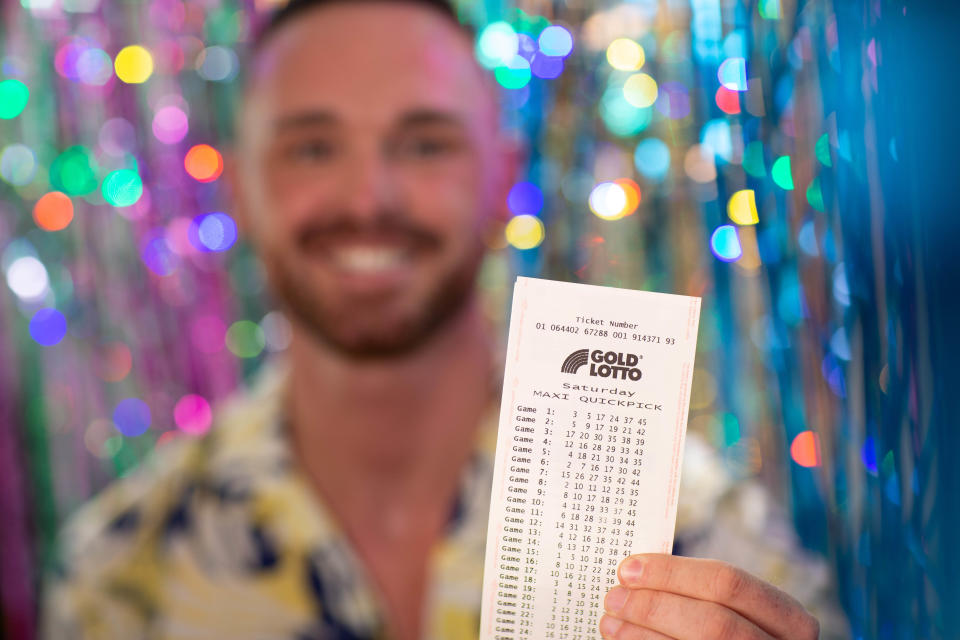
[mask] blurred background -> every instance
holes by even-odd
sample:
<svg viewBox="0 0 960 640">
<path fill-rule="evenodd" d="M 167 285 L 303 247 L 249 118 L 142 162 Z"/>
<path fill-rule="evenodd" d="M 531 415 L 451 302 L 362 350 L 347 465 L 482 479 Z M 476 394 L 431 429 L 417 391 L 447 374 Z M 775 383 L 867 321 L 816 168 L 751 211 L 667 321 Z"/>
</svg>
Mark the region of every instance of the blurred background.
<svg viewBox="0 0 960 640">
<path fill-rule="evenodd" d="M 506 122 L 530 145 L 530 168 L 508 198 L 513 215 L 484 270 L 482 284 L 493 317 L 503 317 L 515 274 L 703 296 L 703 309 L 689 427 L 714 444 L 732 474 L 764 482 L 787 506 L 804 545 L 830 559 L 855 638 L 960 638 L 960 519 L 960 465 L 949 456 L 960 449 L 957 308 L 957 156 L 955 64 L 950 56 L 959 10 L 945 3 L 877 0 L 517 0 L 459 2 L 462 18 L 477 28 L 477 56 L 501 84 Z M 230 137 L 244 52 L 252 30 L 272 6 L 268 0 L 3 0 L 0 21 L 0 638 L 34 637 L 39 577 L 52 558 L 56 528 L 79 504 L 173 438 L 198 437 L 211 425 L 211 407 L 249 377 L 264 359 L 287 348 L 289 328 L 266 294 L 262 270 L 238 234 L 219 178 Z"/>
</svg>

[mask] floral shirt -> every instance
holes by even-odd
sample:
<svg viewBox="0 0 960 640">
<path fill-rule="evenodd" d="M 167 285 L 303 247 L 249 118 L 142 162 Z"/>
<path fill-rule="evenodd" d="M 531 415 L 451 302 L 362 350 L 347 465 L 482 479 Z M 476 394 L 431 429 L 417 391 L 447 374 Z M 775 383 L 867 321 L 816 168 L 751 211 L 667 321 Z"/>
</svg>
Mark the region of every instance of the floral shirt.
<svg viewBox="0 0 960 640">
<path fill-rule="evenodd" d="M 45 594 L 43 636 L 52 639 L 178 640 L 217 638 L 236 640 L 335 640 L 387 638 L 380 595 L 335 519 L 313 491 L 290 455 L 280 404 L 285 373 L 283 367 L 266 367 L 251 391 L 233 398 L 218 410 L 213 428 L 204 438 L 175 440 L 160 447 L 136 472 L 114 483 L 73 517 L 61 534 L 62 561 Z M 678 548 L 687 554 L 726 558 L 791 592 L 821 618 L 827 637 L 843 637 L 843 621 L 831 604 L 829 573 L 822 561 L 800 555 L 787 527 L 770 533 L 769 501 L 762 490 L 733 484 L 711 450 L 694 436 L 688 439 L 678 522 Z M 498 411 L 493 407 L 476 441 L 475 454 L 464 471 L 458 499 L 443 539 L 432 552 L 423 636 L 432 640 L 477 639 L 486 529 Z"/>
</svg>

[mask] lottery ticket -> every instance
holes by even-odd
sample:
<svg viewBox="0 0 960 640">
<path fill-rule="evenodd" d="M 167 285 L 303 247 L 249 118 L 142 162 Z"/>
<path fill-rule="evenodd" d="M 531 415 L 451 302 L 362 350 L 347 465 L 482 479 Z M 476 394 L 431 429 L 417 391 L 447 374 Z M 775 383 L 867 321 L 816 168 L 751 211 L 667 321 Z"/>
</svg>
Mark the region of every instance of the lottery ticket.
<svg viewBox="0 0 960 640">
<path fill-rule="evenodd" d="M 606 592 L 616 583 L 616 569 L 621 560 L 632 553 L 672 551 L 681 465 L 700 311 L 700 298 L 520 277 L 515 286 L 510 324 L 486 551 L 480 639 L 600 639 L 597 626 Z"/>
</svg>

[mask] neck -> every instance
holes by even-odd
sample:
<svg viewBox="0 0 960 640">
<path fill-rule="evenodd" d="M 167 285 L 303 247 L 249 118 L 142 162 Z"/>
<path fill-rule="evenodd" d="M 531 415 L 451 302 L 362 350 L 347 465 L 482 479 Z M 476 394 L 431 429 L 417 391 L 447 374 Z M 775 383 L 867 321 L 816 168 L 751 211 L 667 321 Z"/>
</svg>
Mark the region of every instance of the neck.
<svg viewBox="0 0 960 640">
<path fill-rule="evenodd" d="M 394 518 L 401 529 L 407 513 L 434 514 L 442 520 L 452 500 L 463 465 L 471 451 L 475 433 L 490 399 L 491 345 L 489 331 L 474 301 L 422 346 L 407 356 L 361 362 L 344 357 L 313 337 L 305 328 L 294 325 L 291 347 L 291 371 L 288 407 L 296 453 L 311 482 L 348 529 Z"/>
</svg>

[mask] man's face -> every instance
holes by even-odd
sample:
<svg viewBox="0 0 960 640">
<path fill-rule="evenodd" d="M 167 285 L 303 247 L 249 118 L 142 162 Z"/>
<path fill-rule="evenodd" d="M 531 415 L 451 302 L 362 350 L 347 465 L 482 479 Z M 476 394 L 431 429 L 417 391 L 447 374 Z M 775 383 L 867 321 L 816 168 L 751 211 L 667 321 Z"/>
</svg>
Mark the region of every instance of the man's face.
<svg viewBox="0 0 960 640">
<path fill-rule="evenodd" d="M 331 347 L 355 357 L 381 357 L 411 351 L 464 307 L 472 295 L 476 272 L 483 255 L 485 234 L 503 210 L 514 159 L 500 135 L 493 92 L 474 61 L 470 39 L 435 11 L 413 5 L 345 2 L 300 14 L 272 35 L 256 59 L 246 95 L 231 181 L 239 216 L 264 263 L 271 286 L 294 319 Z"/>
</svg>

